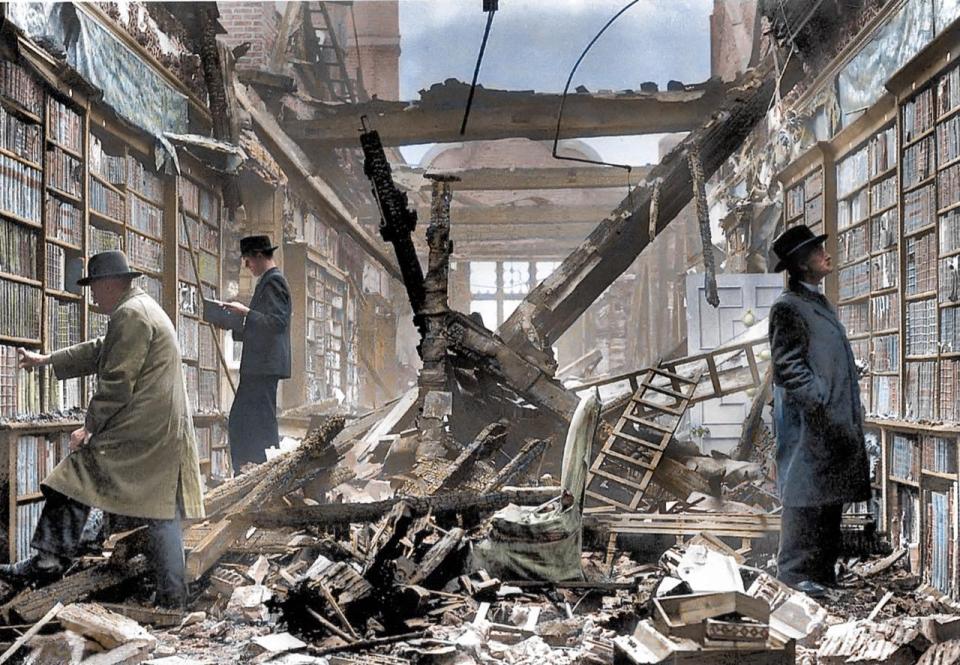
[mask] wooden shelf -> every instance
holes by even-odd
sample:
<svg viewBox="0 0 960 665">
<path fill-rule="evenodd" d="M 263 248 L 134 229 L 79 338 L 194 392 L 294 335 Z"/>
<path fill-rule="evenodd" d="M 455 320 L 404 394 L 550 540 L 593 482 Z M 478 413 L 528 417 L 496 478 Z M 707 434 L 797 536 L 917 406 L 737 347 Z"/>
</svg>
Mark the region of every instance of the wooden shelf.
<svg viewBox="0 0 960 665">
<path fill-rule="evenodd" d="M 126 193 L 131 194 L 145 202 L 151 205 L 159 208 L 163 208 L 163 203 L 154 200 L 150 198 L 129 186 L 126 186 Z"/>
<path fill-rule="evenodd" d="M 864 333 L 859 333 L 851 335 L 848 335 L 848 341 L 859 341 L 865 339 L 869 339 L 871 332 L 866 332 Z"/>
<path fill-rule="evenodd" d="M 133 232 L 135 234 L 162 244 L 164 239 L 150 234 L 146 232 L 129 225 L 126 225 L 125 227 L 127 231 Z"/>
<path fill-rule="evenodd" d="M 942 215 L 950 212 L 960 207 L 960 201 L 957 201 L 937 211 L 937 216 Z"/>
<path fill-rule="evenodd" d="M 83 251 L 82 247 L 73 244 L 55 237 L 46 237 L 45 240 L 47 242 L 61 247 L 72 251 L 81 252 Z"/>
<path fill-rule="evenodd" d="M 41 287 L 42 283 L 38 280 L 24 277 L 10 273 L 0 271 L 0 279 L 10 281 L 16 282 L 36 287 Z"/>
<path fill-rule="evenodd" d="M 874 337 L 886 336 L 887 335 L 899 334 L 900 330 L 899 328 L 890 328 L 879 331 L 871 332 Z"/>
<path fill-rule="evenodd" d="M 892 482 L 913 487 L 918 489 L 921 487 L 919 482 L 906 479 L 889 476 L 888 481 Z"/>
<path fill-rule="evenodd" d="M 876 184 L 886 179 L 895 173 L 898 165 L 894 164 L 883 171 L 872 177 L 869 181 L 870 184 Z"/>
<path fill-rule="evenodd" d="M 932 478 L 936 478 L 949 481 L 957 481 L 958 477 L 957 473 L 947 473 L 934 471 L 930 470 L 922 469 L 920 475 Z"/>
<path fill-rule="evenodd" d="M 926 354 L 906 355 L 905 358 L 908 361 L 915 361 L 919 362 L 926 361 L 937 360 L 940 355 L 936 353 L 931 354 Z"/>
<path fill-rule="evenodd" d="M 125 196 L 125 192 L 118 188 L 118 186 L 110 182 L 101 176 L 90 170 L 89 174 L 91 178 L 108 189 L 112 191 L 120 196 Z"/>
<path fill-rule="evenodd" d="M 42 125 L 43 123 L 41 116 L 31 111 L 18 102 L 5 96 L 0 95 L 0 104 L 5 108 L 14 114 L 19 116 L 23 119 L 29 120 L 35 124 Z"/>
<path fill-rule="evenodd" d="M 899 202 L 895 202 L 883 208 L 871 212 L 870 215 L 871 218 L 875 218 L 880 216 L 888 212 L 897 208 Z"/>
<path fill-rule="evenodd" d="M 119 235 L 123 236 L 122 232 L 126 228 L 123 222 L 97 211 L 91 207 L 89 209 L 89 213 L 91 220 L 101 222 L 115 227 L 115 229 L 107 229 L 115 231 L 118 230 L 120 231 Z"/>
<path fill-rule="evenodd" d="M 871 371 L 869 376 L 899 376 L 899 371 L 895 370 L 881 370 L 883 371 L 877 370 L 879 371 Z"/>
<path fill-rule="evenodd" d="M 144 273 L 146 275 L 162 279 L 162 272 L 153 270 L 142 266 L 131 263 L 130 265 L 131 269 L 140 272 Z"/>
<path fill-rule="evenodd" d="M 883 287 L 875 290 L 871 290 L 871 293 L 868 295 L 875 296 L 888 295 L 895 292 L 898 292 L 899 287 L 896 285 L 892 285 L 894 286 Z"/>
<path fill-rule="evenodd" d="M 16 161 L 21 164 L 36 170 L 42 170 L 42 166 L 39 164 L 28 159 L 18 155 L 10 150 L 0 147 L 0 154 Z"/>
<path fill-rule="evenodd" d="M 67 299 L 77 301 L 82 301 L 84 296 L 70 292 L 57 289 L 45 288 L 45 293 L 52 296 L 63 299 Z"/>
<path fill-rule="evenodd" d="M 66 192 L 48 184 L 46 187 L 48 192 L 58 197 L 79 207 L 83 208 L 83 202 L 81 198 L 75 195 Z"/>
<path fill-rule="evenodd" d="M 904 295 L 904 302 L 913 302 L 932 298 L 936 296 L 938 292 L 935 290 L 909 295 Z"/>
<path fill-rule="evenodd" d="M 0 217 L 4 218 L 35 229 L 42 229 L 41 223 L 32 221 L 8 211 L 0 208 Z"/>
<path fill-rule="evenodd" d="M 22 345 L 39 346 L 41 343 L 40 339 L 18 337 L 0 334 L 0 343 Z"/>
<path fill-rule="evenodd" d="M 936 119 L 936 123 L 939 124 L 947 120 L 954 115 L 956 115 L 960 109 L 960 104 L 940 115 Z"/>
<path fill-rule="evenodd" d="M 936 181 L 936 173 L 923 179 L 912 185 L 903 188 L 902 193 L 909 193 L 913 191 L 921 188 L 932 183 Z"/>
<path fill-rule="evenodd" d="M 846 299 L 842 299 L 837 302 L 837 305 L 845 305 L 858 303 L 869 299 L 872 293 L 867 293 L 860 295 L 856 296 Z"/>
<path fill-rule="evenodd" d="M 36 432 L 71 431 L 83 425 L 83 421 L 68 419 L 56 419 L 54 420 L 14 421 L 0 422 L 0 431 Z"/>
<path fill-rule="evenodd" d="M 30 493 L 32 494 L 18 495 L 16 497 L 16 504 L 27 503 L 32 503 L 40 500 L 44 498 L 43 492 Z"/>
<path fill-rule="evenodd" d="M 77 159 L 82 162 L 84 161 L 84 157 L 80 153 L 76 151 L 71 148 L 67 147 L 52 139 L 47 136 L 46 141 L 48 145 L 53 146 L 59 149 L 65 153 Z"/>
<path fill-rule="evenodd" d="M 903 142 L 898 148 L 901 153 L 930 136 L 936 131 L 936 123 L 933 123 L 930 127 L 908 141 Z"/>
<path fill-rule="evenodd" d="M 903 234 L 904 239 L 914 237 L 936 229 L 936 222 L 932 223 L 919 228 L 908 231 L 904 231 Z"/>
<path fill-rule="evenodd" d="M 841 195 L 838 191 L 837 197 L 837 201 L 844 201 L 853 197 L 869 186 L 872 182 L 868 179 L 857 185 L 852 189 L 848 192 Z"/>
<path fill-rule="evenodd" d="M 953 302 L 939 302 L 937 306 L 941 309 L 952 307 L 956 307 L 956 306 L 960 305 L 960 301 L 957 301 Z"/>
</svg>

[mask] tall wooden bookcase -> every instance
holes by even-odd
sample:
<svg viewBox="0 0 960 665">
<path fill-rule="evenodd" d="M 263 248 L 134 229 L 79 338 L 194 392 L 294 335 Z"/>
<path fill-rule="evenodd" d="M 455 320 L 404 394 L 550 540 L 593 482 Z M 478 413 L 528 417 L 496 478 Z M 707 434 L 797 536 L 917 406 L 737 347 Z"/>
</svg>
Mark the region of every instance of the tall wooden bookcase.
<svg viewBox="0 0 960 665">
<path fill-rule="evenodd" d="M 104 333 L 107 321 L 75 284 L 89 255 L 109 249 L 124 249 L 134 267 L 144 273 L 137 284 L 158 301 L 178 327 L 204 474 L 228 476 L 229 458 L 220 398 L 222 373 L 209 327 L 198 322 L 199 294 L 219 297 L 221 289 L 223 216 L 217 178 L 189 156 L 181 155 L 182 176 L 159 174 L 153 167 L 153 139 L 119 122 L 113 115 L 63 83 L 56 88 L 40 82 L 24 65 L 0 61 L 0 456 L 0 469 L 5 470 L 0 487 L 9 499 L 0 508 L 0 519 L 6 531 L 6 556 L 15 559 L 29 554 L 29 540 L 43 503 L 39 481 L 66 455 L 69 432 L 82 425 L 82 409 L 95 387 L 90 380 L 57 381 L 50 368 L 30 373 L 17 369 L 16 346 L 49 352 Z M 201 272 L 194 277 L 186 244 L 182 219 L 192 227 Z M 184 201 L 182 218 L 178 203 Z"/>
</svg>

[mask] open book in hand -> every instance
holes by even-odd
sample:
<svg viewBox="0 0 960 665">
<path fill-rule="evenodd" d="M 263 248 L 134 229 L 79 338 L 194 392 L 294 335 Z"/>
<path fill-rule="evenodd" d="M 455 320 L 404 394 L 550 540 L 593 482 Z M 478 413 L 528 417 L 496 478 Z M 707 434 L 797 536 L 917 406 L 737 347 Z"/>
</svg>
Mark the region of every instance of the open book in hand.
<svg viewBox="0 0 960 665">
<path fill-rule="evenodd" d="M 225 303 L 219 300 L 203 298 L 203 320 L 212 324 L 217 327 L 232 330 L 242 327 L 244 317 L 225 308 Z"/>
</svg>

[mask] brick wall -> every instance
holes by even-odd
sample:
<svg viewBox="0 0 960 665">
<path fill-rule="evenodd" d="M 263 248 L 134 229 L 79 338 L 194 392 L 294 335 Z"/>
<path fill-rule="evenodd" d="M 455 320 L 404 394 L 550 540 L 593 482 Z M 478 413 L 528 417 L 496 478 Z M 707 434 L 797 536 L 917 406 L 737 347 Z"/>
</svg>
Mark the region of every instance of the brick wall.
<svg viewBox="0 0 960 665">
<path fill-rule="evenodd" d="M 251 43 L 251 48 L 238 62 L 238 68 L 266 68 L 276 39 L 280 17 L 276 11 L 274 2 L 219 2 L 220 21 L 228 33 L 217 37 L 232 48 L 247 41 Z"/>
</svg>

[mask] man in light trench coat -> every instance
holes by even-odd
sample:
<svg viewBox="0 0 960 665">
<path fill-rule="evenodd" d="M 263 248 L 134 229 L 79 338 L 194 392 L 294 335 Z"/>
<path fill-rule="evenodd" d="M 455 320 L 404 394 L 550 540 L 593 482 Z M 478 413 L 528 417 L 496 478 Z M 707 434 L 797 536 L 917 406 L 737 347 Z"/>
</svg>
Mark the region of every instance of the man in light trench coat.
<svg viewBox="0 0 960 665">
<path fill-rule="evenodd" d="M 826 235 L 815 235 L 807 226 L 799 225 L 787 230 L 772 243 L 777 258 L 776 273 L 787 269 L 790 283 L 771 308 L 769 332 L 773 369 L 774 418 L 777 442 L 777 481 L 783 507 L 777 577 L 786 584 L 814 597 L 825 595 L 829 586 L 835 586 L 835 564 L 840 552 L 842 504 L 870 499 L 869 469 L 863 431 L 863 409 L 859 394 L 858 372 L 846 333 L 829 301 L 819 292 L 819 284 L 832 270 L 832 259 L 823 246 Z"/>
<path fill-rule="evenodd" d="M 142 273 L 130 270 L 123 252 L 111 251 L 95 255 L 89 260 L 88 275 L 77 283 L 90 286 L 94 300 L 110 317 L 105 336 L 45 355 L 20 349 L 20 364 L 24 369 L 51 364 L 58 379 L 96 374 L 97 384 L 88 406 L 84 426 L 70 434 L 70 453 L 41 483 L 45 501 L 31 544 L 38 554 L 21 562 L 0 566 L 0 575 L 15 584 L 46 583 L 60 576 L 78 552 L 81 533 L 91 506 L 149 525 L 152 560 L 156 568 L 158 606 L 182 607 L 185 599 L 184 560 L 180 517 L 202 518 L 204 513 L 195 433 L 187 400 L 177 336 L 172 323 L 158 303 L 131 282 Z"/>
</svg>

